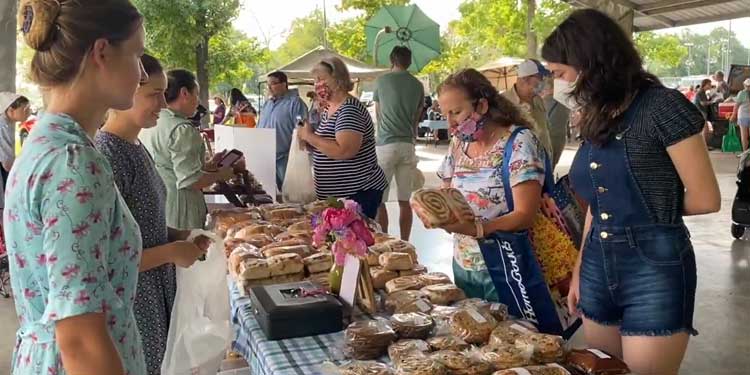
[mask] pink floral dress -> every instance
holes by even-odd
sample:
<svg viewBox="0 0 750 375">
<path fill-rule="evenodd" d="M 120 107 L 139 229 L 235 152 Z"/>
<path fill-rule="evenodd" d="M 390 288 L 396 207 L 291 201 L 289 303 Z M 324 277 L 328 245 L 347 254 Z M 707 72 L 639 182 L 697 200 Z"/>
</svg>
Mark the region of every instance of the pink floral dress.
<svg viewBox="0 0 750 375">
<path fill-rule="evenodd" d="M 140 230 L 116 188 L 111 168 L 106 158 L 98 152 L 85 132 L 73 119 L 66 115 L 46 114 L 39 119 L 9 177 L 4 218 L 12 284 L 20 326 L 12 362 L 13 375 L 38 374 L 64 374 L 60 351 L 55 340 L 55 321 L 89 313 L 104 313 L 109 333 L 118 351 L 127 374 L 138 375 L 146 373 L 141 341 L 132 310 L 135 294 L 142 248 Z"/>
</svg>

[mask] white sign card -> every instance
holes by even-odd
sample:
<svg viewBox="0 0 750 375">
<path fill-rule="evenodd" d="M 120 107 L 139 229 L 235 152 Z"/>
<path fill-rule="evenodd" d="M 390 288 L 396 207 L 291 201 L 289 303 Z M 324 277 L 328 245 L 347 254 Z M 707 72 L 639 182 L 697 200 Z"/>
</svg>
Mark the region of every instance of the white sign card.
<svg viewBox="0 0 750 375">
<path fill-rule="evenodd" d="M 351 306 L 354 306 L 361 264 L 359 258 L 350 254 L 347 254 L 345 261 L 339 296 Z"/>
</svg>

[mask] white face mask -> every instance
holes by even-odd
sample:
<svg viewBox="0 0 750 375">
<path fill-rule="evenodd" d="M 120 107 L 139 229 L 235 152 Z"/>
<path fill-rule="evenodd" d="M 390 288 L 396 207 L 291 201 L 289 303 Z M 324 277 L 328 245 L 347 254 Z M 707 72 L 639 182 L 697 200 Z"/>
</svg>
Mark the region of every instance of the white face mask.
<svg viewBox="0 0 750 375">
<path fill-rule="evenodd" d="M 553 88 L 553 98 L 557 101 L 573 111 L 577 110 L 580 106 L 572 95 L 573 90 L 574 90 L 578 80 L 577 76 L 576 81 L 572 82 L 559 78 L 554 79 Z"/>
</svg>

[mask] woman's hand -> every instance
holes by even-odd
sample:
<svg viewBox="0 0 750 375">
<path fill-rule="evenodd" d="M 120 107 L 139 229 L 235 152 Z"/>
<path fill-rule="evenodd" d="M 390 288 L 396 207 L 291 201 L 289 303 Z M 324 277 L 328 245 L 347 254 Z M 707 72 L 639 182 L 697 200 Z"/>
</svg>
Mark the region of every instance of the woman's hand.
<svg viewBox="0 0 750 375">
<path fill-rule="evenodd" d="M 194 242 L 188 241 L 177 241 L 170 244 L 170 252 L 169 257 L 174 264 L 183 268 L 187 268 L 193 265 L 200 257 L 204 256 L 208 247 L 201 239 L 200 245 L 198 244 L 198 240 L 205 237 L 202 236 L 195 239 Z M 208 241 L 209 245 L 210 241 Z"/>
<path fill-rule="evenodd" d="M 301 127 L 299 127 L 298 136 L 300 140 L 309 143 L 309 139 L 313 136 L 315 131 L 309 121 L 305 120 L 304 120 L 304 125 Z"/>
<path fill-rule="evenodd" d="M 579 316 L 578 309 L 578 304 L 580 297 L 580 263 L 577 262 L 576 266 L 574 268 L 568 291 L 567 300 L 568 309 L 571 316 Z"/>
<path fill-rule="evenodd" d="M 218 165 L 221 160 L 223 159 L 227 151 L 225 150 L 222 151 L 214 154 L 209 161 L 206 162 L 205 169 L 209 170 L 213 170 L 218 169 Z"/>
<path fill-rule="evenodd" d="M 455 223 L 442 226 L 442 229 L 451 234 L 456 233 L 472 237 L 476 237 L 477 234 L 476 229 L 476 225 L 473 221 L 468 223 Z"/>
</svg>

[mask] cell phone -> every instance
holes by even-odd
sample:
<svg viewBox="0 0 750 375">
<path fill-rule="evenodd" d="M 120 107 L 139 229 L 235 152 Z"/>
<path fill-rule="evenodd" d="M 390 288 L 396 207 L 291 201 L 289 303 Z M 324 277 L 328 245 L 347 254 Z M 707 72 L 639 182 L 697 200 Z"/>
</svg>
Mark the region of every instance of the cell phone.
<svg viewBox="0 0 750 375">
<path fill-rule="evenodd" d="M 242 152 L 236 149 L 233 149 L 225 154 L 224 156 L 218 164 L 218 167 L 221 168 L 232 166 L 238 162 L 243 156 Z"/>
</svg>

